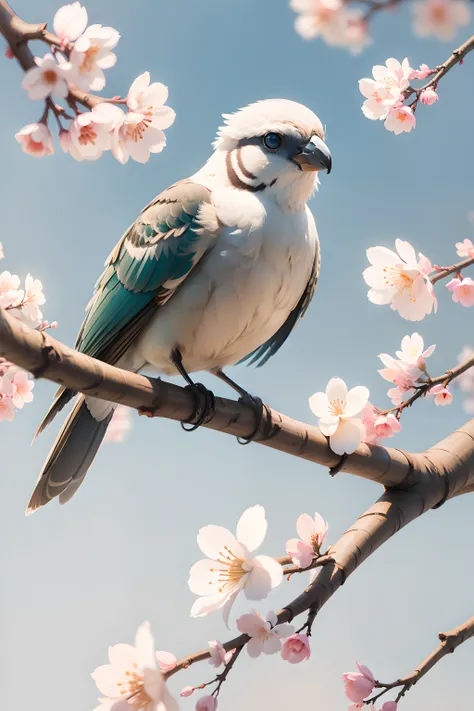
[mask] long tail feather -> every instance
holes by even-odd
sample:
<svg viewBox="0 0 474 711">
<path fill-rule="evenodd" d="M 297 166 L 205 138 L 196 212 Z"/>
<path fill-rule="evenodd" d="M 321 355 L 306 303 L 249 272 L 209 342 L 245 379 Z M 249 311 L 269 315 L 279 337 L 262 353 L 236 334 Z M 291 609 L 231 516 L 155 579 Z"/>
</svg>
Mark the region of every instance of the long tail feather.
<svg viewBox="0 0 474 711">
<path fill-rule="evenodd" d="M 33 438 L 33 442 L 37 437 L 54 418 L 76 394 L 74 391 L 63 387 L 60 387 L 55 394 L 53 402 L 45 416 L 41 422 Z"/>
<path fill-rule="evenodd" d="M 109 423 L 113 415 L 113 411 L 106 417 L 99 421 L 95 420 L 89 411 L 85 402 L 84 396 L 80 396 L 77 402 L 60 431 L 42 470 L 36 487 L 28 505 L 26 513 L 29 514 L 47 503 L 58 495 L 61 503 L 65 503 L 72 497 L 81 484 L 97 452 L 106 432 Z"/>
</svg>

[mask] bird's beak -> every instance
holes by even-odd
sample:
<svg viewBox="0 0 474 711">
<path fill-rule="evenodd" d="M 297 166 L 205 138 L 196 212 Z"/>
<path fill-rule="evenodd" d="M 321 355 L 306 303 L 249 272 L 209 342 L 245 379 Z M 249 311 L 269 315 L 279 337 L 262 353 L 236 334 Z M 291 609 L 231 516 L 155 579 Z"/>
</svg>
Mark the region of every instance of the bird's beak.
<svg viewBox="0 0 474 711">
<path fill-rule="evenodd" d="M 313 135 L 310 140 L 302 150 L 293 157 L 293 161 L 297 163 L 301 170 L 306 171 L 318 171 L 326 168 L 328 175 L 331 171 L 332 165 L 332 156 L 327 146 L 322 139 L 315 135 Z"/>
</svg>

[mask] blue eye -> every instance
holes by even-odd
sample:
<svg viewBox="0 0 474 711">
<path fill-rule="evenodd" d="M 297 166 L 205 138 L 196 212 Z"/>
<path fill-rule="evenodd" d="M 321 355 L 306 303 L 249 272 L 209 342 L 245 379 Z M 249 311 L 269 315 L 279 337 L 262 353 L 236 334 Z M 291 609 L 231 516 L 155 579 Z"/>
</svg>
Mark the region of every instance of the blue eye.
<svg viewBox="0 0 474 711">
<path fill-rule="evenodd" d="M 282 138 L 279 134 L 271 132 L 265 135 L 263 139 L 264 145 L 270 150 L 275 151 L 279 149 L 282 143 Z"/>
</svg>

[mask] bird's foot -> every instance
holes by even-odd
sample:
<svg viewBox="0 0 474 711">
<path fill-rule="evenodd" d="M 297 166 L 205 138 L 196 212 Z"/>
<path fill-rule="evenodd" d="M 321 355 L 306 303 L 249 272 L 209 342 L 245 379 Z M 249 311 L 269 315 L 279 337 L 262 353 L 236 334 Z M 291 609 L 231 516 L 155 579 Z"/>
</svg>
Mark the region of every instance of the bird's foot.
<svg viewBox="0 0 474 711">
<path fill-rule="evenodd" d="M 182 428 L 188 432 L 194 431 L 202 425 L 210 421 L 215 415 L 215 401 L 214 394 L 201 383 L 193 383 L 186 386 L 185 389 L 190 390 L 194 398 L 194 411 L 191 417 L 181 423 Z"/>
<path fill-rule="evenodd" d="M 254 441 L 263 441 L 274 438 L 281 429 L 279 425 L 273 422 L 271 408 L 267 405 L 258 397 L 245 393 L 239 398 L 239 402 L 250 407 L 254 410 L 256 423 L 255 429 L 248 437 L 237 437 L 239 444 L 246 445 Z"/>
</svg>

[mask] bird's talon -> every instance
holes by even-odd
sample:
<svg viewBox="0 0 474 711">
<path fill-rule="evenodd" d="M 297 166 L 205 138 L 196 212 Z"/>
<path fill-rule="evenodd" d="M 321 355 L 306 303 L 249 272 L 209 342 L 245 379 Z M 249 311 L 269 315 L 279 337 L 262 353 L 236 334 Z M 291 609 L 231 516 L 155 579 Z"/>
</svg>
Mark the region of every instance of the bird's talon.
<svg viewBox="0 0 474 711">
<path fill-rule="evenodd" d="M 263 441 L 273 438 L 279 431 L 280 427 L 273 423 L 271 411 L 270 407 L 264 403 L 259 397 L 253 396 L 247 393 L 239 398 L 239 402 L 252 408 L 255 412 L 256 426 L 253 432 L 248 437 L 237 437 L 238 444 L 246 445 L 256 440 Z"/>
<path fill-rule="evenodd" d="M 194 411 L 191 417 L 181 423 L 182 428 L 188 432 L 194 431 L 211 420 L 215 414 L 215 401 L 214 394 L 201 383 L 196 383 L 192 385 L 187 385 L 185 389 L 190 390 L 194 397 Z M 188 428 L 186 425 L 190 425 Z"/>
</svg>

